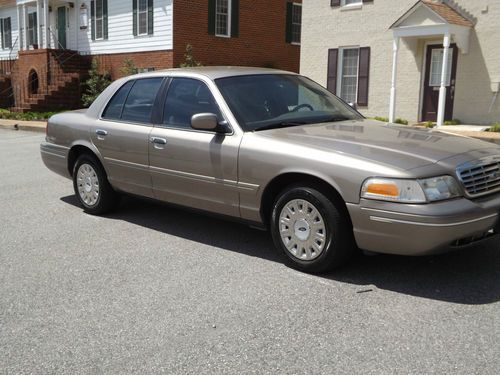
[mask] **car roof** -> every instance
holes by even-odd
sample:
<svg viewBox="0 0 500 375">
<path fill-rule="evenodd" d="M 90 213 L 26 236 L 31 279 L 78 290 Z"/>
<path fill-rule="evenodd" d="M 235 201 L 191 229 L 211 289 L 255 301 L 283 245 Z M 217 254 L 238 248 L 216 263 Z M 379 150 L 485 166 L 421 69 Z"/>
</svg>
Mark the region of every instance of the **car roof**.
<svg viewBox="0 0 500 375">
<path fill-rule="evenodd" d="M 291 74 L 296 75 L 296 73 L 276 69 L 252 67 L 228 66 L 204 66 L 200 67 L 176 68 L 156 71 L 147 73 L 141 73 L 132 77 L 138 78 L 155 77 L 168 75 L 189 76 L 204 76 L 212 80 L 228 77 L 250 75 L 275 74 Z"/>
</svg>

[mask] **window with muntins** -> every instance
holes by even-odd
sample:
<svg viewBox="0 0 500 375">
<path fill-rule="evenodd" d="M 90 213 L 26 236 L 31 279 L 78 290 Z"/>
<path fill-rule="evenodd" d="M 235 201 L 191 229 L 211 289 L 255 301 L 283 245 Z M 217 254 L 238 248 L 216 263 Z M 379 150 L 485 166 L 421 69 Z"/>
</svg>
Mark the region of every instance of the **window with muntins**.
<svg viewBox="0 0 500 375">
<path fill-rule="evenodd" d="M 144 35 L 148 33 L 148 4 L 147 0 L 138 0 L 138 10 L 137 8 L 138 16 L 138 35 Z"/>
<path fill-rule="evenodd" d="M 92 40 L 101 40 L 108 39 L 108 0 L 91 0 L 91 26 Z"/>
<path fill-rule="evenodd" d="M 342 0 L 341 2 L 341 6 L 358 5 L 358 4 L 360 5 L 362 4 L 362 0 Z"/>
<path fill-rule="evenodd" d="M 432 51 L 430 71 L 430 79 L 429 86 L 434 87 L 441 85 L 442 69 L 443 59 L 444 53 L 444 49 L 433 49 Z M 445 85 L 448 86 L 450 85 L 452 66 L 452 61 L 454 52 L 452 47 L 450 48 L 448 56 L 448 60 L 447 71 L 445 79 Z"/>
<path fill-rule="evenodd" d="M 340 89 L 339 96 L 348 103 L 356 103 L 357 101 L 359 62 L 359 48 L 345 48 L 341 49 L 341 53 L 339 71 L 339 76 L 340 84 L 338 85 Z"/>
<path fill-rule="evenodd" d="M 0 19 L 1 44 L 2 49 L 7 49 L 12 48 L 12 41 L 11 22 L 11 18 L 9 17 L 7 18 Z"/>
<path fill-rule="evenodd" d="M 34 12 L 28 14 L 28 29 L 27 33 L 28 39 L 28 45 L 33 45 L 38 44 L 37 36 L 37 14 L 38 13 Z"/>
<path fill-rule="evenodd" d="M 230 20 L 231 8 L 231 0 L 216 0 L 215 25 L 215 34 L 218 36 L 230 36 L 230 26 L 231 18 Z"/>
<path fill-rule="evenodd" d="M 292 19 L 291 32 L 292 30 L 291 42 L 296 44 L 300 44 L 301 40 L 301 26 L 302 12 L 302 8 L 301 4 L 293 4 L 292 13 Z"/>
</svg>

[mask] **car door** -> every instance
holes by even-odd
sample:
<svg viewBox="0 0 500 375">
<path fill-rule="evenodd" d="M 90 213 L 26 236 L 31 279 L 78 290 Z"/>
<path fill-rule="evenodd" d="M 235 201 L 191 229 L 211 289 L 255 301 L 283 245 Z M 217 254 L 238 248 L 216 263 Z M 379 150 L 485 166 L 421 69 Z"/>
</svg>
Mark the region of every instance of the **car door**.
<svg viewBox="0 0 500 375">
<path fill-rule="evenodd" d="M 241 136 L 237 134 L 222 134 L 214 132 L 195 130 L 191 128 L 191 116 L 198 113 L 215 113 L 220 121 L 224 120 L 219 107 L 206 82 L 197 79 L 180 77 L 171 79 L 164 101 L 162 123 L 154 127 L 151 133 L 150 154 L 150 167 L 155 197 L 161 200 L 195 208 L 232 216 L 239 216 L 239 199 L 237 177 L 237 166 L 238 152 Z"/>
<path fill-rule="evenodd" d="M 91 130 L 92 141 L 99 151 L 103 159 L 110 183 L 116 188 L 125 192 L 149 197 L 153 197 L 151 180 L 149 169 L 149 138 L 152 128 L 152 117 L 155 101 L 164 78 L 160 77 L 153 77 L 128 81 L 116 92 Z"/>
</svg>

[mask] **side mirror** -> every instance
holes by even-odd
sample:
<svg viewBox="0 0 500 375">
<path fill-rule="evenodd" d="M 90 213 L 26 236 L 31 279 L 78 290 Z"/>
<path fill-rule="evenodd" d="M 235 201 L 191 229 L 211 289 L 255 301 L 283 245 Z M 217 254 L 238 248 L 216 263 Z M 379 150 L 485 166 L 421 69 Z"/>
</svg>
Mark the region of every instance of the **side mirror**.
<svg viewBox="0 0 500 375">
<path fill-rule="evenodd" d="M 228 133 L 227 128 L 218 123 L 217 115 L 210 113 L 200 113 L 192 116 L 191 121 L 191 126 L 193 129 L 207 131 L 211 131 L 223 133 Z"/>
<path fill-rule="evenodd" d="M 349 102 L 348 105 L 355 110 L 359 109 L 358 108 L 356 103 L 353 103 Z"/>
</svg>

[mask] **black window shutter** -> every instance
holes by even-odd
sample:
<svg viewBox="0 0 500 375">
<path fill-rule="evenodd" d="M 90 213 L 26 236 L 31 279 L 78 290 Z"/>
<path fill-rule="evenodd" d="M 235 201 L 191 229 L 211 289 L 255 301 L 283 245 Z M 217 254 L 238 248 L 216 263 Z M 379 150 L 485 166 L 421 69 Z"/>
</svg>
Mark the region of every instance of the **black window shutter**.
<svg viewBox="0 0 500 375">
<path fill-rule="evenodd" d="M 337 80 L 338 61 L 339 49 L 330 49 L 328 52 L 328 60 L 327 83 L 327 89 L 334 94 L 336 94 Z"/>
<path fill-rule="evenodd" d="M 138 10 L 138 6 L 137 4 L 138 0 L 132 0 L 133 6 L 133 35 L 136 36 L 138 35 L 138 13 L 137 15 Z"/>
<path fill-rule="evenodd" d="M 293 7 L 293 3 L 291 2 L 287 2 L 286 15 L 286 43 L 292 43 L 292 27 Z"/>
<path fill-rule="evenodd" d="M 12 48 L 12 35 L 11 18 L 9 17 L 7 18 L 6 18 L 4 22 L 6 23 L 5 27 L 7 35 L 5 37 L 6 41 L 5 42 L 5 47 L 8 48 Z"/>
<path fill-rule="evenodd" d="M 108 39 L 108 2 L 107 0 L 103 0 L 103 37 L 104 39 Z"/>
<path fill-rule="evenodd" d="M 331 7 L 339 7 L 341 2 L 341 0 L 331 0 Z"/>
<path fill-rule="evenodd" d="M 240 1 L 238 0 L 232 0 L 231 9 L 231 37 L 239 37 L 239 27 Z"/>
<path fill-rule="evenodd" d="M 152 35 L 154 32 L 154 11 L 153 0 L 148 0 L 148 35 Z"/>
<path fill-rule="evenodd" d="M 91 37 L 94 42 L 96 38 L 95 21 L 95 1 L 93 0 L 91 2 Z"/>
<path fill-rule="evenodd" d="M 211 35 L 215 35 L 215 30 L 216 4 L 216 0 L 209 0 L 208 3 L 208 34 Z"/>
<path fill-rule="evenodd" d="M 370 59 L 370 47 L 364 47 L 360 48 L 359 55 L 359 62 L 358 85 L 358 97 L 357 104 L 360 106 L 367 106 L 368 104 L 369 81 Z"/>
</svg>

